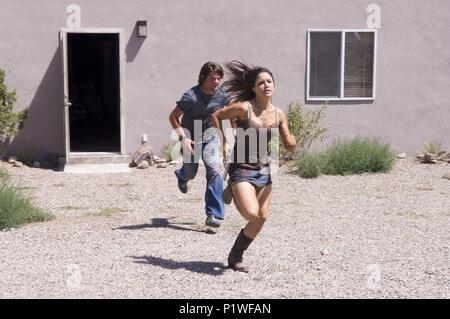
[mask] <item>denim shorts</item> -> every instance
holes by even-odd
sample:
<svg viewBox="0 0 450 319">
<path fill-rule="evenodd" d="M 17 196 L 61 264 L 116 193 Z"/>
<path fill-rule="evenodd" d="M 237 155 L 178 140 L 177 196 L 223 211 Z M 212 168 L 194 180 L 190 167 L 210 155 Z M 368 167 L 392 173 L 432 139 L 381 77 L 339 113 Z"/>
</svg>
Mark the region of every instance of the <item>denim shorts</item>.
<svg viewBox="0 0 450 319">
<path fill-rule="evenodd" d="M 270 166 L 264 166 L 260 169 L 250 169 L 241 167 L 235 164 L 230 164 L 229 171 L 228 170 L 229 176 L 229 182 L 231 185 L 236 184 L 242 182 L 248 182 L 256 187 L 261 188 L 272 184 L 270 172 Z"/>
</svg>

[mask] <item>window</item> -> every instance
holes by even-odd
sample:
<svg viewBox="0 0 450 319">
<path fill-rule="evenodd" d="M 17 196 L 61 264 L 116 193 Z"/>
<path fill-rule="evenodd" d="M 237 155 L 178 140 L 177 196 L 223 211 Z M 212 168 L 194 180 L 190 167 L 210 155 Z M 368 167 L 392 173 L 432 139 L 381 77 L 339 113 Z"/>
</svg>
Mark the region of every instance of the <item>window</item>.
<svg viewBox="0 0 450 319">
<path fill-rule="evenodd" d="M 307 100 L 373 100 L 375 96 L 376 39 L 376 30 L 308 30 L 308 55 L 307 78 Z"/>
</svg>

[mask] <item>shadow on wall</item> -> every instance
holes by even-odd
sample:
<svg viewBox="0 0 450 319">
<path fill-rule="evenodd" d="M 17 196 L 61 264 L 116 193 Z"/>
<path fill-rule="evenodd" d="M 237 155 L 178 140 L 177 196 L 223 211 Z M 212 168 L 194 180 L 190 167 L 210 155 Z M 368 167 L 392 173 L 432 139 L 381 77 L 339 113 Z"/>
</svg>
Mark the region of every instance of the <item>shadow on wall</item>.
<svg viewBox="0 0 450 319">
<path fill-rule="evenodd" d="M 50 154 L 63 156 L 64 152 L 63 133 L 63 86 L 61 54 L 59 46 L 52 58 L 50 63 L 44 75 L 29 106 L 28 115 L 23 128 L 12 140 L 6 148 L 7 155 L 17 155 L 23 152 L 32 153 L 35 160 L 41 160 Z"/>
<path fill-rule="evenodd" d="M 146 38 L 147 37 L 138 37 L 137 34 L 137 26 L 135 23 L 135 25 L 130 36 L 125 50 L 126 52 L 126 62 L 133 62 L 135 59 L 140 49 Z"/>
</svg>

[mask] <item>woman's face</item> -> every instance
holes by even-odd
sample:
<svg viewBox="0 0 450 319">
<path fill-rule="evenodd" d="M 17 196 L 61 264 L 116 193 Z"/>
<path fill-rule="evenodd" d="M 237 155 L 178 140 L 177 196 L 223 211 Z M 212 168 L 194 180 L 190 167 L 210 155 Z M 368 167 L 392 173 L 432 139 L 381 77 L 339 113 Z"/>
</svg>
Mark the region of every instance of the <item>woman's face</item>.
<svg viewBox="0 0 450 319">
<path fill-rule="evenodd" d="M 269 73 L 265 72 L 262 72 L 258 74 L 258 75 L 255 82 L 255 87 L 254 85 L 253 90 L 254 92 L 257 97 L 271 97 L 273 94 L 274 90 L 274 86 L 273 79 Z"/>
</svg>

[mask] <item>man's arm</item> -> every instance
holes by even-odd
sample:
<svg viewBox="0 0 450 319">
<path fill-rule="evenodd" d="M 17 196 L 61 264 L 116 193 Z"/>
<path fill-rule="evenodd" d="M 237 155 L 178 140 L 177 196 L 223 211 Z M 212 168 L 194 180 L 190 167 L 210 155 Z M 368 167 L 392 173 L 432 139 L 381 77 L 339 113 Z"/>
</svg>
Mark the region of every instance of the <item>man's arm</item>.
<svg viewBox="0 0 450 319">
<path fill-rule="evenodd" d="M 185 135 L 179 119 L 183 114 L 182 110 L 177 106 L 172 110 L 172 111 L 169 116 L 169 120 L 172 127 L 176 132 L 178 136 L 182 135 L 184 136 Z"/>
<path fill-rule="evenodd" d="M 179 118 L 183 115 L 183 112 L 177 105 L 172 111 L 169 116 L 169 120 L 173 129 L 174 129 L 176 133 L 183 145 L 183 150 L 185 146 L 186 147 L 193 153 L 194 151 L 192 147 L 193 143 L 195 142 L 190 139 L 185 137 L 184 129 L 181 125 Z"/>
</svg>

